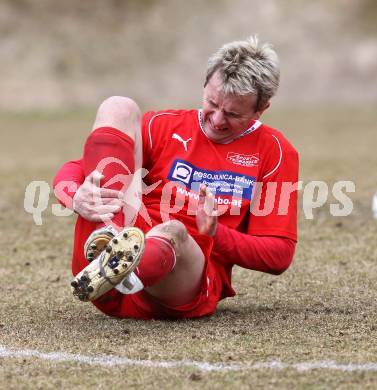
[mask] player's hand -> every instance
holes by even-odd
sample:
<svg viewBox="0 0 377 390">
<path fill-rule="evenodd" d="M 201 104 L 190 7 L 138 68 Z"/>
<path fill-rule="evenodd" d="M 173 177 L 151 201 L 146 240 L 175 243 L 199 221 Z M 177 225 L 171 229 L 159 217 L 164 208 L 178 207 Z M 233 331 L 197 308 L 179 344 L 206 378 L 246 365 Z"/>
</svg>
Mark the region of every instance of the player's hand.
<svg viewBox="0 0 377 390">
<path fill-rule="evenodd" d="M 124 199 L 123 193 L 116 190 L 100 187 L 100 181 L 103 177 L 103 175 L 97 171 L 93 171 L 90 175 L 87 176 L 83 184 L 78 189 L 73 199 L 73 210 L 76 212 L 86 220 L 94 222 L 102 222 L 111 220 L 117 212 L 121 211 L 124 204 L 123 197 Z"/>
<path fill-rule="evenodd" d="M 214 198 L 214 195 L 207 189 L 206 185 L 202 184 L 201 183 L 200 187 L 198 207 L 196 217 L 196 222 L 199 233 L 206 234 L 210 236 L 214 236 L 216 232 L 218 221 L 217 205 Z"/>
</svg>

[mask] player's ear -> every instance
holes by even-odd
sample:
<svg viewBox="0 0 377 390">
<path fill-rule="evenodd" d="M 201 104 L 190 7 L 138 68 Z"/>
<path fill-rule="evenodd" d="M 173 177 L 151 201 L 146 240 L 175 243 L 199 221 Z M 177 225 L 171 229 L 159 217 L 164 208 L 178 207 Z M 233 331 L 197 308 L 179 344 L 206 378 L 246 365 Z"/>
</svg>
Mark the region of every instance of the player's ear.
<svg viewBox="0 0 377 390">
<path fill-rule="evenodd" d="M 260 117 L 263 113 L 265 111 L 270 107 L 270 102 L 268 101 L 260 101 L 258 105 L 257 110 L 254 115 L 253 119 L 257 120 L 257 119 L 261 118 Z"/>
</svg>

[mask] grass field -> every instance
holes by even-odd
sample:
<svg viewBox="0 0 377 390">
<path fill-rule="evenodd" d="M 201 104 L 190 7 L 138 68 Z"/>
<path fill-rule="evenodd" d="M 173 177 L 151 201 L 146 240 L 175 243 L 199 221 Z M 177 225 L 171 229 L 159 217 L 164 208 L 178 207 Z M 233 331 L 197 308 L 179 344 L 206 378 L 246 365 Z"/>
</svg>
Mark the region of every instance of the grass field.
<svg viewBox="0 0 377 390">
<path fill-rule="evenodd" d="M 11 115 L 1 115 L 0 174 L 1 183 L 0 214 L 1 229 L 0 254 L 1 301 L 0 312 L 0 389 L 92 388 L 250 388 L 254 389 L 359 388 L 377 388 L 377 365 L 368 371 L 365 364 L 377 362 L 377 221 L 371 215 L 371 196 L 377 189 L 376 112 L 371 110 L 340 109 L 303 111 L 277 110 L 268 115 L 266 122 L 283 130 L 299 151 L 301 158 L 301 181 L 322 180 L 332 186 L 336 180 L 353 180 L 356 185 L 356 193 L 349 194 L 355 207 L 348 217 L 331 217 L 328 204 L 315 211 L 313 220 L 307 220 L 300 205 L 299 226 L 300 240 L 294 263 L 286 273 L 278 277 L 240 269 L 235 270 L 234 283 L 239 295 L 220 303 L 217 314 L 210 318 L 186 321 L 148 321 L 118 320 L 104 316 L 91 305 L 74 300 L 69 290 L 71 245 L 73 235 L 74 217 L 59 218 L 51 214 L 51 205 L 56 202 L 51 194 L 47 210 L 42 214 L 43 226 L 35 226 L 31 215 L 25 212 L 23 205 L 26 185 L 33 180 L 43 180 L 51 184 L 54 173 L 63 162 L 80 156 L 81 148 L 93 116 L 88 113 Z M 26 356 L 25 350 L 35 350 L 44 353 L 58 352 L 95 357 L 109 355 L 131 359 L 130 364 L 110 365 L 74 362 L 70 354 L 64 361 Z M 335 361 L 332 367 L 302 370 L 296 363 Z M 223 363 L 218 371 L 191 364 L 179 365 L 182 360 L 214 364 Z M 345 370 L 347 364 L 360 364 L 360 370 Z M 176 366 L 158 367 L 159 362 L 177 362 Z M 145 366 L 135 364 L 136 360 L 145 360 Z M 1 347 L 12 356 L 2 356 Z M 266 366 L 250 366 L 261 363 Z"/>
</svg>

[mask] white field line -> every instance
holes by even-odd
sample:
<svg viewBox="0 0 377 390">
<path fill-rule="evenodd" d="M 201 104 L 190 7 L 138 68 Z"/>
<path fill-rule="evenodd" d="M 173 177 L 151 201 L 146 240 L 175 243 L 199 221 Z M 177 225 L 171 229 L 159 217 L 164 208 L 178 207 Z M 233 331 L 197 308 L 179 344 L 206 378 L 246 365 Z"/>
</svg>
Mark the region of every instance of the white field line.
<svg viewBox="0 0 377 390">
<path fill-rule="evenodd" d="M 278 360 L 273 360 L 264 362 L 248 363 L 213 363 L 193 361 L 188 360 L 172 361 L 137 360 L 111 355 L 99 355 L 95 356 L 75 354 L 60 352 L 52 352 L 46 353 L 35 350 L 24 349 L 18 350 L 4 347 L 0 345 L 0 358 L 37 358 L 43 360 L 59 362 L 71 362 L 109 367 L 116 366 L 135 366 L 151 368 L 174 368 L 185 367 L 194 368 L 202 371 L 213 372 L 256 370 L 261 370 L 266 369 L 275 370 L 294 369 L 298 371 L 308 371 L 316 369 L 322 369 L 342 371 L 344 372 L 367 371 L 377 372 L 377 363 L 366 363 L 360 364 L 348 363 L 344 364 L 333 361 L 312 361 L 296 363 L 284 363 Z"/>
</svg>

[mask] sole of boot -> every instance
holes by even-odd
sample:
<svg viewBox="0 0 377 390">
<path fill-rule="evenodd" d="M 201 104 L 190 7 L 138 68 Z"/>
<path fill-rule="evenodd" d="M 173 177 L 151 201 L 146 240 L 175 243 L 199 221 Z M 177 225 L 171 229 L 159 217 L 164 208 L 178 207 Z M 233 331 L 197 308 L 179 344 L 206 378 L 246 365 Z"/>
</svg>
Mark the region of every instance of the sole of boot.
<svg viewBox="0 0 377 390">
<path fill-rule="evenodd" d="M 145 245 L 145 239 L 144 234 L 139 228 L 130 227 L 123 230 L 109 241 L 106 247 L 99 255 L 72 280 L 71 285 L 73 295 L 81 301 L 91 301 L 96 300 L 119 283 L 136 268 L 142 256 Z"/>
</svg>

